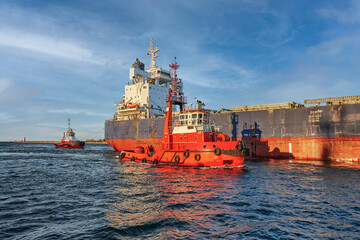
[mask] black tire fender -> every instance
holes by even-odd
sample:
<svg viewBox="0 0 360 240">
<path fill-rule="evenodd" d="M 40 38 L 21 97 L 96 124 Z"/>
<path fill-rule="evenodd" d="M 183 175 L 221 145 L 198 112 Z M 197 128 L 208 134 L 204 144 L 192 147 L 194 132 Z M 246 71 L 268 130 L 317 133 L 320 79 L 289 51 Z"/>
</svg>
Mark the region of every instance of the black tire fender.
<svg viewBox="0 0 360 240">
<path fill-rule="evenodd" d="M 221 149 L 219 148 L 215 148 L 214 150 L 214 154 L 217 156 L 221 155 Z"/>
<path fill-rule="evenodd" d="M 183 153 L 185 158 L 189 157 L 190 153 L 190 151 L 189 150 L 185 150 L 184 153 Z"/>
<path fill-rule="evenodd" d="M 243 149 L 243 148 L 242 144 L 237 144 L 235 147 L 236 149 L 242 151 Z"/>
</svg>

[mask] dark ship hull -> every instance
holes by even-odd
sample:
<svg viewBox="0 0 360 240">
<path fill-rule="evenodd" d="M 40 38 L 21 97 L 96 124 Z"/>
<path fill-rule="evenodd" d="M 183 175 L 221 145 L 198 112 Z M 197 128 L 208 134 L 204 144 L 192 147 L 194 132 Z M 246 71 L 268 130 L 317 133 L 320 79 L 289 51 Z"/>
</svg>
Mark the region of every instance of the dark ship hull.
<svg viewBox="0 0 360 240">
<path fill-rule="evenodd" d="M 318 160 L 351 161 L 360 161 L 360 103 L 350 104 L 328 106 L 318 106 L 282 109 L 261 110 L 253 111 L 234 111 L 222 113 L 216 113 L 211 115 L 222 132 L 226 133 L 235 140 L 245 140 L 250 150 L 250 157 L 265 158 L 287 158 Z M 118 151 L 134 149 L 138 144 L 152 144 L 155 148 L 160 145 L 163 132 L 164 118 L 141 119 L 122 121 L 109 120 L 105 122 L 105 138 L 108 144 Z"/>
</svg>

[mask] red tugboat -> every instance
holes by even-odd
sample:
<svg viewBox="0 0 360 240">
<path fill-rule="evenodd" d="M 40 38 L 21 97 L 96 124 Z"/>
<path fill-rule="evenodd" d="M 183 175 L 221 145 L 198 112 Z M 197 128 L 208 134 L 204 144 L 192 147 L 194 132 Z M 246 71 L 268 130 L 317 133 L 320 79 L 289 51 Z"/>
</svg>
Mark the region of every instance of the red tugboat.
<svg viewBox="0 0 360 240">
<path fill-rule="evenodd" d="M 85 144 L 85 142 L 77 140 L 75 137 L 75 134 L 70 126 L 70 118 L 68 118 L 68 129 L 66 133 L 66 135 L 64 131 L 64 135 L 60 142 L 55 144 L 55 148 L 84 148 Z"/>
<path fill-rule="evenodd" d="M 189 167 L 219 167 L 223 166 L 230 167 L 237 167 L 242 166 L 244 159 L 250 152 L 243 141 L 232 141 L 228 135 L 221 133 L 217 127 L 209 121 L 209 112 L 205 109 L 200 101 L 198 101 L 198 108 L 189 110 L 184 110 L 186 102 L 185 98 L 182 92 L 177 90 L 177 85 L 181 83 L 181 79 L 177 78 L 176 70 L 180 67 L 178 66 L 175 59 L 175 63 L 169 65 L 173 72 L 172 83 L 167 98 L 167 104 L 166 113 L 162 143 L 160 149 L 154 149 L 153 145 L 138 146 L 132 151 L 122 151 L 120 154 L 120 160 L 138 162 Z M 177 120 L 173 123 L 173 106 L 177 104 L 180 108 L 180 112 Z"/>
</svg>

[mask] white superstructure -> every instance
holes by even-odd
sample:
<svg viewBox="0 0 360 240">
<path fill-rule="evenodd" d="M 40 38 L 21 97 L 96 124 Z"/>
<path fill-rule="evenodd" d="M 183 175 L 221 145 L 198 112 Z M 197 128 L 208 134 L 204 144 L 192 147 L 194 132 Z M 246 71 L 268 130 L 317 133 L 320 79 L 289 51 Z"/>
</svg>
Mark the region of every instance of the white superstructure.
<svg viewBox="0 0 360 240">
<path fill-rule="evenodd" d="M 71 129 L 70 123 L 71 119 L 69 117 L 68 120 L 68 129 L 66 133 L 64 131 L 62 141 L 66 141 L 71 142 L 78 141 L 75 137 L 75 132 L 74 134 L 72 127 Z"/>
<path fill-rule="evenodd" d="M 121 121 L 142 118 L 148 118 L 153 116 L 157 116 L 165 114 L 166 108 L 166 98 L 172 81 L 170 71 L 157 67 L 155 60 L 157 57 L 158 47 L 154 48 L 152 38 L 150 42 L 150 47 L 148 51 L 148 55 L 151 55 L 151 69 L 145 70 L 144 64 L 137 59 L 136 60 L 129 72 L 129 77 L 130 81 L 125 84 L 125 93 L 119 103 L 114 105 L 117 107 L 114 117 L 114 120 Z M 179 92 L 183 91 L 183 85 L 181 82 L 177 87 Z"/>
<path fill-rule="evenodd" d="M 214 121 L 210 119 L 210 113 L 204 108 L 205 104 L 197 99 L 195 99 L 197 103 L 197 107 L 193 109 L 189 109 L 179 113 L 178 118 L 174 123 L 173 128 L 173 133 L 183 133 L 204 132 L 220 132 L 220 127 L 216 126 Z"/>
</svg>

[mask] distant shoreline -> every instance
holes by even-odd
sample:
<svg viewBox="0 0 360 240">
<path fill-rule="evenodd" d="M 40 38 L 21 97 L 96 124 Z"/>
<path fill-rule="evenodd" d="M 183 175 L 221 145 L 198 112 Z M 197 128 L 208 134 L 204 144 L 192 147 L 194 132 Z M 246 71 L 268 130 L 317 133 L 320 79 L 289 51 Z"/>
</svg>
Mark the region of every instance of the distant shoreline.
<svg viewBox="0 0 360 240">
<path fill-rule="evenodd" d="M 58 141 L 24 141 L 26 142 L 22 141 L 11 141 L 9 142 L 18 143 L 45 143 L 54 144 L 60 142 Z M 85 141 L 86 144 L 108 144 L 104 141 L 99 142 L 93 141 Z"/>
</svg>

